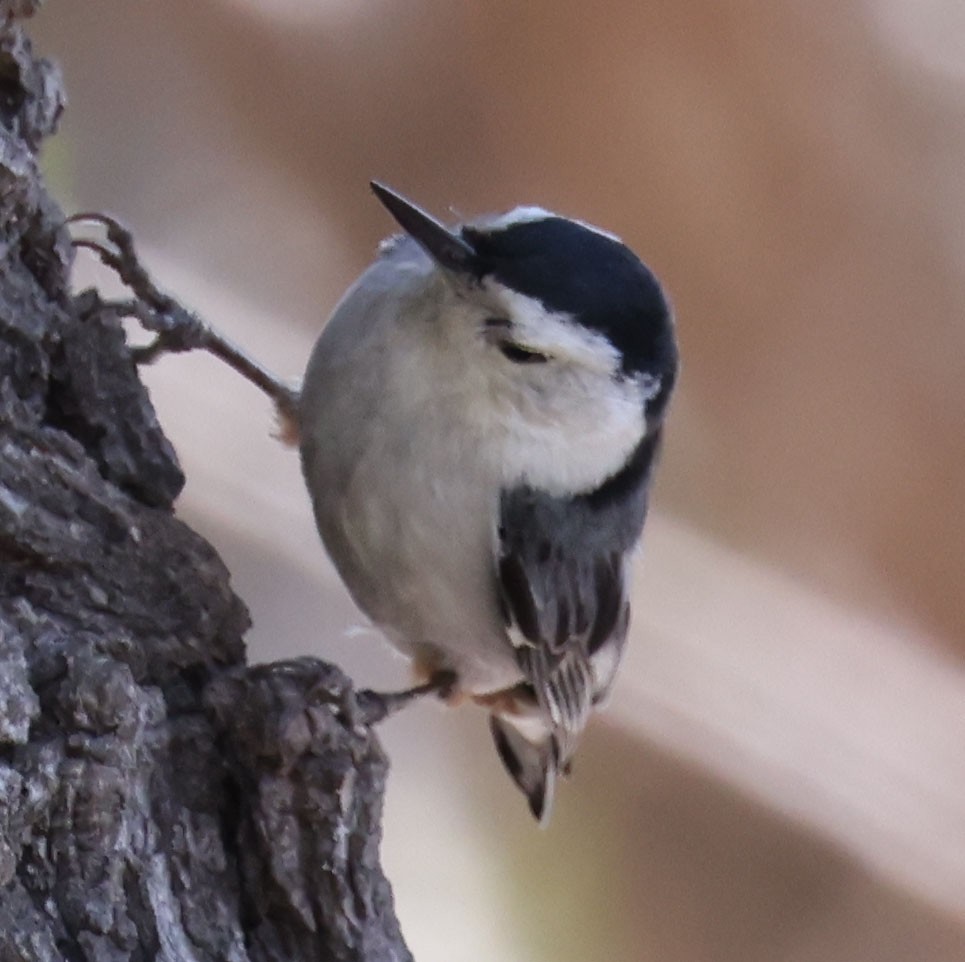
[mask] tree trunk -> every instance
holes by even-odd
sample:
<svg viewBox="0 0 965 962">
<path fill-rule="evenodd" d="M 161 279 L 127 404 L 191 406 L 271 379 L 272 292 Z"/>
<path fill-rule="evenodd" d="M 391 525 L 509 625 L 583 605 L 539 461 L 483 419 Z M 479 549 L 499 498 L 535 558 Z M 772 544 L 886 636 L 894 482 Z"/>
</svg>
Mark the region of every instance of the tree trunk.
<svg viewBox="0 0 965 962">
<path fill-rule="evenodd" d="M 407 960 L 378 853 L 386 761 L 375 735 L 363 721 L 350 681 L 336 668 L 311 660 L 246 668 L 242 637 L 249 620 L 214 549 L 172 515 L 183 477 L 131 360 L 117 310 L 90 291 L 74 296 L 68 287 L 73 253 L 61 211 L 44 189 L 35 154 L 55 126 L 65 100 L 57 67 L 35 58 L 19 24 L 37 5 L 29 0 L 0 1 L 0 305 L 0 961 L 162 959 Z"/>
</svg>

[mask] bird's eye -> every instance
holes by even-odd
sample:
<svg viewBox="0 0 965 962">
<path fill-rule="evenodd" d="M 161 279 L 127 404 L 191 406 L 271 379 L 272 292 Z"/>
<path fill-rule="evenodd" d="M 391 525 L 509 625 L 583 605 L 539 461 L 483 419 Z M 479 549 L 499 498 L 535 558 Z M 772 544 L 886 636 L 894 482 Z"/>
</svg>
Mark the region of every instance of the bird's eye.
<svg viewBox="0 0 965 962">
<path fill-rule="evenodd" d="M 510 341 L 504 341 L 499 344 L 499 349 L 504 356 L 511 361 L 518 364 L 523 364 L 544 363 L 548 361 L 548 356 L 542 353 Z"/>
<path fill-rule="evenodd" d="M 509 339 L 512 335 L 513 323 L 509 318 L 500 316 L 492 316 L 485 319 L 484 325 L 490 342 L 495 344 L 507 359 L 517 364 L 523 364 L 544 363 L 549 360 L 548 356 L 539 351 L 525 346 Z"/>
<path fill-rule="evenodd" d="M 501 331 L 505 332 L 512 328 L 512 323 L 507 317 L 497 316 L 490 316 L 485 319 L 484 324 L 487 331 L 499 332 Z"/>
</svg>

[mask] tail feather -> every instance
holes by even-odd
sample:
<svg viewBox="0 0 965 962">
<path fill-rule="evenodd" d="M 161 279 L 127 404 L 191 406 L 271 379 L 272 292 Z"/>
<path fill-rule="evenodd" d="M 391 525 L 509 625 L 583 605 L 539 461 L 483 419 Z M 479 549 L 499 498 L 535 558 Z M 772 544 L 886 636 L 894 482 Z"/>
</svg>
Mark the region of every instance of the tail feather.
<svg viewBox="0 0 965 962">
<path fill-rule="evenodd" d="M 557 776 L 559 768 L 557 748 L 552 734 L 548 732 L 541 741 L 535 742 L 526 737 L 511 720 L 492 714 L 490 718 L 490 726 L 497 751 L 508 773 L 527 798 L 531 812 L 542 828 L 548 824 L 553 804 Z"/>
</svg>

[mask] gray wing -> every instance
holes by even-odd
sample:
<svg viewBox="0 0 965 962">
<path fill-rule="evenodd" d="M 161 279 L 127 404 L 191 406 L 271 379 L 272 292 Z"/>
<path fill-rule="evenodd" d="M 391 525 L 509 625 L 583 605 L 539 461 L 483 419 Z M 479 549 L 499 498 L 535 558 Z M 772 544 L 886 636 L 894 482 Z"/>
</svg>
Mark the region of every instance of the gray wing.
<svg viewBox="0 0 965 962">
<path fill-rule="evenodd" d="M 645 438 L 623 469 L 593 492 L 569 498 L 554 497 L 526 486 L 503 492 L 499 536 L 498 579 L 504 619 L 516 646 L 519 664 L 552 731 L 552 744 L 547 747 L 554 767 L 565 771 L 576 739 L 584 727 L 590 710 L 606 696 L 614 677 L 627 636 L 629 609 L 625 580 L 628 554 L 639 541 L 646 515 L 649 482 L 659 446 L 659 427 Z"/>
</svg>

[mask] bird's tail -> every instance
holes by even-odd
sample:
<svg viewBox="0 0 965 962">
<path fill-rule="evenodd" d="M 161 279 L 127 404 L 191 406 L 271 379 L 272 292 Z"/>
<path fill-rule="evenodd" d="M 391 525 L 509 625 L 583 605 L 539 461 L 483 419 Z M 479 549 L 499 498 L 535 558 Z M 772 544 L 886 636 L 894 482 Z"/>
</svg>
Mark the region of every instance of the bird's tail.
<svg viewBox="0 0 965 962">
<path fill-rule="evenodd" d="M 554 798 L 556 781 L 561 770 L 559 751 L 553 732 L 546 730 L 538 733 L 527 730 L 532 726 L 533 719 L 491 714 L 490 727 L 498 753 L 508 773 L 527 798 L 531 812 L 542 828 L 548 824 Z M 522 730 L 524 723 L 527 731 Z"/>
</svg>

